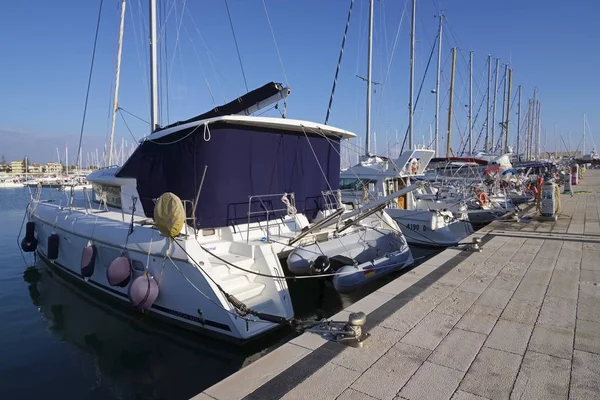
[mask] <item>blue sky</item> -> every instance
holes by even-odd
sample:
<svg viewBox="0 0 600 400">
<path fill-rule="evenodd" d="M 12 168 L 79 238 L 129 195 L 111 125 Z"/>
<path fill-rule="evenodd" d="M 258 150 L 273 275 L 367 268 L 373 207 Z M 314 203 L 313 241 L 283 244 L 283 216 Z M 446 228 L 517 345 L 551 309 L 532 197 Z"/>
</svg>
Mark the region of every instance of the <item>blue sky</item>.
<svg viewBox="0 0 600 400">
<path fill-rule="evenodd" d="M 523 115 L 534 88 L 538 87 L 542 108 L 542 126 L 548 132 L 547 149 L 554 150 L 554 128 L 574 149 L 581 140 L 585 112 L 596 143 L 600 145 L 600 78 L 597 71 L 600 63 L 600 27 L 595 19 L 600 12 L 600 1 L 519 0 L 493 1 L 475 0 L 417 0 L 415 85 L 418 89 L 436 34 L 438 9 L 443 9 L 448 21 L 444 28 L 442 96 L 440 131 L 445 135 L 450 46 L 458 49 L 452 148 L 457 149 L 466 124 L 466 105 L 468 101 L 468 51 L 474 51 L 474 105 L 478 107 L 486 91 L 487 55 L 491 54 L 513 68 L 513 96 L 518 84 L 523 86 Z M 61 1 L 35 0 L 5 3 L 0 14 L 0 54 L 0 153 L 10 159 L 21 158 L 26 154 L 34 161 L 55 161 L 57 146 L 63 154 L 66 141 L 74 158 L 79 134 L 99 1 L 65 0 Z M 162 123 L 188 118 L 246 92 L 223 0 L 161 0 L 161 14 L 169 16 L 160 40 L 166 52 L 161 53 L 162 95 Z M 287 103 L 289 118 L 324 121 L 350 0 L 265 0 L 292 93 Z M 373 129 L 377 135 L 377 152 L 384 154 L 395 144 L 396 129 L 401 141 L 407 125 L 410 7 L 405 0 L 379 0 L 375 2 L 373 78 L 377 83 L 373 97 Z M 366 76 L 367 24 L 368 0 L 356 0 L 329 124 L 361 134 L 359 146 L 363 146 L 365 127 L 365 83 L 355 76 Z M 249 90 L 273 80 L 285 82 L 261 0 L 228 0 Z M 84 135 L 84 153 L 103 147 L 109 127 L 110 104 L 114 77 L 119 0 L 105 0 Z M 119 106 L 148 121 L 147 0 L 128 0 L 127 7 Z M 415 111 L 415 142 L 429 142 L 430 128 L 434 122 L 435 55 L 425 79 L 422 97 Z M 137 140 L 148 132 L 147 125 L 126 114 L 126 121 Z M 134 140 L 120 117 L 117 121 L 117 142 Z M 516 134 L 516 102 L 512 111 L 511 137 Z M 391 51 L 400 24 L 396 50 Z M 478 134 L 482 120 L 481 116 L 474 128 Z M 497 109 L 501 108 L 502 96 L 500 91 Z M 278 115 L 275 109 L 265 115 Z"/>
</svg>

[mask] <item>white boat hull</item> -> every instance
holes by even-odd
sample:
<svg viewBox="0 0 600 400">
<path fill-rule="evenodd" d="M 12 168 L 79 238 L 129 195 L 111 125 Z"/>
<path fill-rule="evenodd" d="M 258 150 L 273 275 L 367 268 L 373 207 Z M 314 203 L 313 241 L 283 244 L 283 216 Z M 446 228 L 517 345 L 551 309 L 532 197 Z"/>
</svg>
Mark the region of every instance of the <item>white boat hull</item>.
<svg viewBox="0 0 600 400">
<path fill-rule="evenodd" d="M 438 247 L 444 247 L 455 246 L 462 240 L 474 232 L 470 222 L 453 218 L 446 221 L 439 214 L 434 211 L 420 210 L 386 209 L 386 212 L 397 222 L 405 237 L 408 243 L 412 245 Z"/>
<path fill-rule="evenodd" d="M 110 285 L 106 275 L 108 265 L 125 251 L 133 266 L 131 281 L 146 271 L 159 283 L 160 291 L 158 298 L 147 312 L 194 330 L 200 330 L 239 341 L 244 341 L 272 329 L 276 325 L 265 321 L 247 322 L 237 316 L 235 310 L 215 285 L 214 280 L 249 307 L 258 311 L 288 319 L 293 317 L 293 310 L 285 280 L 277 280 L 244 274 L 212 259 L 200 247 L 195 239 L 177 239 L 179 243 L 202 268 L 198 268 L 177 244 L 170 245 L 169 240 L 153 228 L 137 225 L 127 240 L 130 226 L 127 222 L 116 221 L 79 211 L 71 211 L 46 203 L 36 203 L 30 209 L 30 220 L 35 222 L 35 230 L 38 243 L 37 252 L 53 266 L 60 269 L 91 289 L 103 292 L 122 302 L 124 306 L 131 307 L 128 296 L 128 289 Z M 268 274 L 281 274 L 281 265 L 268 243 L 252 248 L 255 253 L 252 263 L 246 268 L 259 270 Z M 87 280 L 81 277 L 81 263 L 82 249 L 91 242 L 98 248 L 94 274 Z M 59 252 L 57 260 L 48 260 L 48 236 L 55 233 L 59 235 Z M 237 254 L 228 253 L 227 257 L 234 260 Z M 165 254 L 169 247 L 171 261 Z M 250 258 L 238 255 L 242 260 Z M 216 252 L 223 249 L 211 248 Z"/>
</svg>

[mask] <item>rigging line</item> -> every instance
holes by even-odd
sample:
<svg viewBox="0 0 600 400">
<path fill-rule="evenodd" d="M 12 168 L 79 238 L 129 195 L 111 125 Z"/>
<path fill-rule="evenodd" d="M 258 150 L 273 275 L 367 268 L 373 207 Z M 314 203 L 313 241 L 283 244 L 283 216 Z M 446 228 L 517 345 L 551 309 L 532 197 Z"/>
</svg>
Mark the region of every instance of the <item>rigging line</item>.
<svg viewBox="0 0 600 400">
<path fill-rule="evenodd" d="M 227 78 L 220 74 L 215 66 L 215 64 L 213 61 L 213 57 L 216 58 L 215 54 L 211 52 L 202 36 L 194 18 L 190 10 L 186 5 L 185 9 L 195 29 L 206 52 L 206 56 L 214 74 L 217 81 L 217 86 L 221 87 L 221 83 L 219 80 L 219 76 L 227 81 Z M 198 62 L 202 63 L 196 49 L 196 45 L 189 34 L 185 25 L 183 25 L 183 29 L 185 29 L 189 36 L 190 41 L 198 59 Z M 206 84 L 213 100 L 215 107 L 217 104 L 214 98 L 213 93 L 210 87 L 206 73 L 204 73 Z M 227 102 L 224 96 L 220 96 L 223 98 L 223 103 Z"/>
<path fill-rule="evenodd" d="M 181 56 L 180 37 L 181 27 L 183 23 L 183 16 L 187 0 L 183 0 L 183 6 L 182 11 L 177 30 L 174 49 L 173 56 L 172 58 L 168 75 L 167 84 L 171 81 L 173 69 L 173 65 L 175 61 L 176 56 L 178 56 L 181 63 L 182 73 L 185 82 L 185 75 L 183 67 L 183 62 Z M 175 13 L 177 14 L 177 9 L 175 9 Z M 174 3 L 175 5 L 175 0 Z"/>
<path fill-rule="evenodd" d="M 134 135 L 132 131 L 126 121 L 122 113 L 122 112 L 119 113 L 119 114 L 121 117 L 130 134 L 136 143 L 137 142 L 139 141 Z M 118 111 L 121 111 L 123 110 L 119 108 Z"/>
<path fill-rule="evenodd" d="M 195 44 L 191 37 L 187 28 L 184 24 L 183 27 L 184 29 L 188 35 L 194 53 L 198 61 L 202 75 L 204 76 L 204 80 L 212 100 L 214 106 L 216 107 L 217 105 L 213 92 L 206 76 L 206 72 L 203 67 L 202 62 Z"/>
<path fill-rule="evenodd" d="M 383 100 L 385 92 L 386 85 L 388 81 L 390 75 L 391 67 L 398 42 L 401 28 L 406 12 L 407 8 L 408 0 L 405 0 L 404 6 L 398 26 L 395 37 L 386 71 L 385 77 L 384 78 L 380 95 L 381 100 Z M 377 106 L 376 115 L 379 115 L 379 111 L 384 101 L 380 101 Z"/>
<path fill-rule="evenodd" d="M 350 23 L 353 4 L 354 4 L 354 0 L 351 0 L 347 19 L 344 32 L 342 43 L 337 65 L 332 89 L 329 101 L 328 107 L 324 124 L 327 125 L 329 118 L 332 104 L 333 100 L 339 72 L 341 64 L 343 53 L 347 35 L 348 29 Z M 263 0 L 263 5 L 265 1 Z"/>
<path fill-rule="evenodd" d="M 82 140 L 86 117 L 90 90 L 91 86 L 91 81 L 93 73 L 93 68 L 95 59 L 97 43 L 100 24 L 103 4 L 103 0 L 100 0 L 100 2 L 94 39 L 92 55 L 89 74 L 85 100 L 84 107 L 83 115 L 80 133 L 78 149 L 77 155 L 77 159 L 75 165 L 78 165 L 81 153 Z"/>
<path fill-rule="evenodd" d="M 438 35 L 437 34 L 435 40 L 434 38 L 434 43 L 432 47 L 426 67 L 422 78 L 413 109 L 414 112 L 414 110 L 418 104 L 422 91 L 427 73 L 431 63 L 432 57 L 436 48 L 436 43 Z M 409 126 L 407 128 L 402 146 L 401 151 L 402 154 L 406 140 L 409 130 Z"/>
<path fill-rule="evenodd" d="M 118 107 L 117 110 L 122 111 L 135 118 L 149 125 L 150 123 L 147 121 L 143 119 L 128 111 L 121 107 Z"/>
<path fill-rule="evenodd" d="M 234 29 L 230 12 L 227 0 L 224 0 L 230 25 L 237 53 L 240 66 L 244 81 L 247 93 L 249 91 L 246 76 L 244 70 L 241 56 Z"/>
<path fill-rule="evenodd" d="M 136 51 L 139 65 L 141 70 L 144 71 L 145 67 L 141 59 L 139 41 L 137 30 L 132 9 L 134 7 L 128 7 L 131 21 L 132 31 L 133 29 Z M 149 86 L 147 82 L 147 77 L 145 73 L 141 73 L 140 75 L 142 82 L 142 86 L 147 89 Z M 148 90 L 143 90 L 147 108 L 149 108 L 150 99 L 149 99 Z M 109 114 L 110 116 L 110 109 Z"/>
<path fill-rule="evenodd" d="M 280 63 L 286 84 L 289 88 L 289 84 L 287 76 L 285 71 L 284 66 L 282 59 L 276 40 L 274 32 L 268 12 L 266 6 L 265 0 L 262 0 L 263 6 L 267 19 L 273 39 Z"/>
</svg>

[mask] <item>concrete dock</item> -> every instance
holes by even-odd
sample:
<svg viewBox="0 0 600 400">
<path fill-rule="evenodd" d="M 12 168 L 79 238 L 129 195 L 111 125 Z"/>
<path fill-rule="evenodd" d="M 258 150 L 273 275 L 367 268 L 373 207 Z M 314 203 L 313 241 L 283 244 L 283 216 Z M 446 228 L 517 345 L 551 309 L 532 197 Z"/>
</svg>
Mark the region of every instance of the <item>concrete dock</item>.
<svg viewBox="0 0 600 400">
<path fill-rule="evenodd" d="M 523 217 L 520 221 L 494 222 L 472 236 L 482 238 L 482 252 L 448 249 L 354 304 L 332 319 L 344 321 L 353 310 L 368 313 L 365 329 L 373 335 L 363 348 L 354 348 L 325 340 L 316 334 L 305 333 L 196 396 L 196 400 L 333 399 L 345 400 L 440 399 L 599 399 L 600 392 L 600 170 L 587 170 L 581 184 L 573 187 L 573 195 L 562 195 L 562 211 L 557 222 L 541 222 Z"/>
</svg>

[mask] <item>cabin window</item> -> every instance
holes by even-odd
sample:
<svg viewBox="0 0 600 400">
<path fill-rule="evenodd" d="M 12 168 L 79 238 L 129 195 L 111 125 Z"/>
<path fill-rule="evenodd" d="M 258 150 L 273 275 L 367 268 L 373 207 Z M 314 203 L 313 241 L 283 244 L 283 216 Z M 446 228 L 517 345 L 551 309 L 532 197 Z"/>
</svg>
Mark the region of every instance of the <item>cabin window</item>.
<svg viewBox="0 0 600 400">
<path fill-rule="evenodd" d="M 362 180 L 355 178 L 340 178 L 339 189 L 342 190 L 363 190 L 363 185 L 368 188 L 370 184 L 375 185 L 377 182 L 377 180 L 369 179 L 362 179 Z"/>
<path fill-rule="evenodd" d="M 94 183 L 92 184 L 93 192 L 93 198 L 94 202 L 98 203 L 102 203 L 106 200 L 106 204 L 111 207 L 122 208 L 121 191 L 120 186 L 110 185 L 104 184 Z"/>
</svg>

